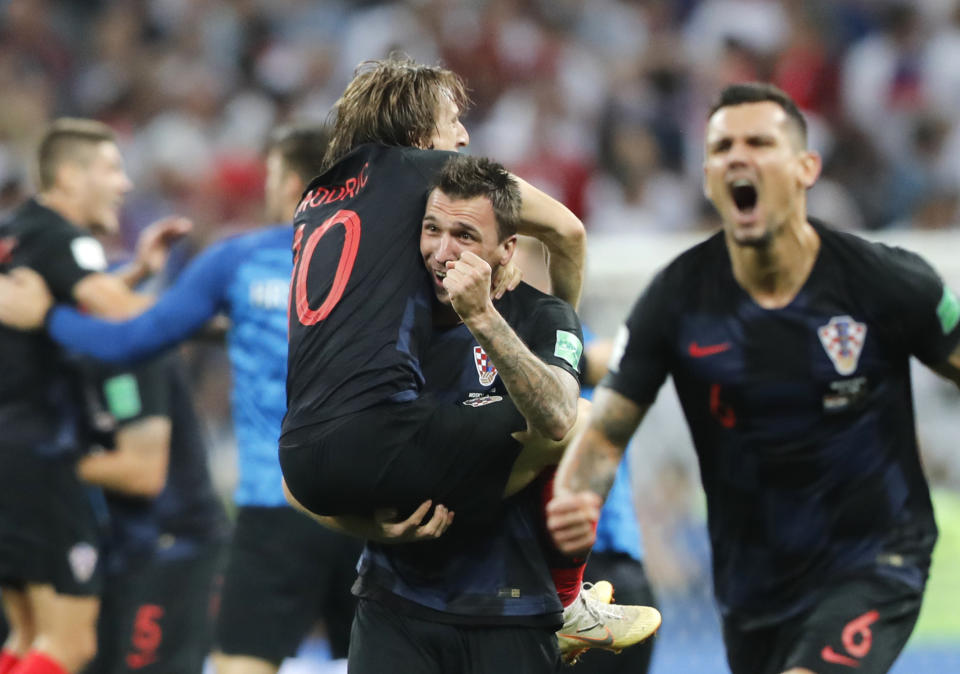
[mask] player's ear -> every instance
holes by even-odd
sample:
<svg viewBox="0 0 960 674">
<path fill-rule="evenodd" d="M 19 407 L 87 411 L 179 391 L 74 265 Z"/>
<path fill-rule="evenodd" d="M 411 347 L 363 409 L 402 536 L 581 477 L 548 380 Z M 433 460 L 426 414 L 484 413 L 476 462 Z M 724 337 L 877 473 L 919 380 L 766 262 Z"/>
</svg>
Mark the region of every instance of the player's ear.
<svg viewBox="0 0 960 674">
<path fill-rule="evenodd" d="M 499 244 L 501 249 L 500 254 L 500 264 L 505 265 L 509 263 L 513 256 L 516 250 L 517 240 L 517 235 L 515 234 L 510 236 Z"/>
<path fill-rule="evenodd" d="M 800 164 L 799 179 L 802 185 L 807 189 L 811 188 L 819 177 L 822 167 L 822 159 L 818 152 L 807 150 L 802 153 L 800 160 Z"/>
</svg>

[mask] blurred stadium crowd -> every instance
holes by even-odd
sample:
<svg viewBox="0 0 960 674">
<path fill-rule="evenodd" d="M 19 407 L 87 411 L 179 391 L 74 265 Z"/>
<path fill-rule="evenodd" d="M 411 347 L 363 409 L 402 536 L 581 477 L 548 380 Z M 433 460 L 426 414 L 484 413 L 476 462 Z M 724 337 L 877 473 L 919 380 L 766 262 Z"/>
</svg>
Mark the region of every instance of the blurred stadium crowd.
<svg viewBox="0 0 960 674">
<path fill-rule="evenodd" d="M 52 119 L 62 115 L 94 117 L 115 127 L 135 188 L 125 204 L 119 254 L 134 241 L 141 228 L 164 214 L 177 213 L 194 219 L 195 231 L 182 257 L 231 231 L 262 224 L 263 146 L 267 131 L 280 122 L 324 119 L 360 61 L 398 49 L 423 62 L 442 62 L 465 77 L 474 104 L 463 119 L 471 135 L 470 153 L 490 155 L 568 204 L 594 233 L 681 232 L 710 229 L 718 223 L 701 195 L 702 130 L 710 98 L 725 84 L 740 80 L 770 79 L 791 94 L 809 118 L 812 144 L 824 155 L 824 176 L 810 194 L 810 212 L 840 227 L 863 230 L 960 228 L 960 0 L 395 0 L 0 0 L 0 214 L 7 212 L 33 190 L 30 170 L 37 140 Z M 666 593 L 697 597 L 692 613 L 677 609 L 688 630 L 715 629 L 715 619 L 701 614 L 709 601 L 709 560 L 690 452 L 680 462 L 667 457 L 642 495 L 650 573 Z M 198 400 L 221 447 L 231 445 L 225 364 L 219 348 L 193 345 Z M 667 414 L 652 443 L 667 448 L 689 443 L 676 415 Z M 226 449 L 215 456 L 214 472 L 224 488 L 232 481 L 232 457 Z M 955 394 L 940 413 L 957 415 Z M 720 661 L 719 649 L 705 656 L 707 665 Z M 960 579 L 953 580 L 952 597 L 960 596 Z"/>
<path fill-rule="evenodd" d="M 399 48 L 421 61 L 443 63 L 465 76 L 474 104 L 466 118 L 474 152 L 492 155 L 560 196 L 593 230 L 688 229 L 712 224 L 699 196 L 701 132 L 707 102 L 723 83 L 747 79 L 770 79 L 789 92 L 812 118 L 813 142 L 826 158 L 825 176 L 812 196 L 811 210 L 849 228 L 948 227 L 958 224 L 960 168 L 960 6 L 955 0 L 434 0 L 389 2 L 280 0 L 3 0 L 0 33 L 0 178 L 3 208 L 21 196 L 34 143 L 49 118 L 64 114 L 99 118 L 119 129 L 137 191 L 127 208 L 127 228 L 133 230 L 159 212 L 182 211 L 207 227 L 257 220 L 261 187 L 259 153 L 265 132 L 275 123 L 295 119 L 324 119 L 358 62 Z"/>
</svg>

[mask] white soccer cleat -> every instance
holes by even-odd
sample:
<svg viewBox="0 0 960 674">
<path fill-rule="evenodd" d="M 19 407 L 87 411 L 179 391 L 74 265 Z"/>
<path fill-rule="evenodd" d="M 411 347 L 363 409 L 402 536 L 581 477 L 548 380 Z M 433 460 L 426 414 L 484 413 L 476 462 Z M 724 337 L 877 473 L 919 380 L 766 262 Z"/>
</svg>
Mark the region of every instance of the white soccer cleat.
<svg viewBox="0 0 960 674">
<path fill-rule="evenodd" d="M 658 610 L 647 606 L 621 605 L 612 604 L 613 586 L 607 581 L 600 581 L 596 584 L 584 583 L 576 600 L 564 610 L 564 624 L 557 633 L 561 655 L 565 663 L 574 664 L 581 654 L 593 647 L 618 653 L 624 648 L 645 641 L 654 635 L 661 624 L 662 618 Z"/>
</svg>

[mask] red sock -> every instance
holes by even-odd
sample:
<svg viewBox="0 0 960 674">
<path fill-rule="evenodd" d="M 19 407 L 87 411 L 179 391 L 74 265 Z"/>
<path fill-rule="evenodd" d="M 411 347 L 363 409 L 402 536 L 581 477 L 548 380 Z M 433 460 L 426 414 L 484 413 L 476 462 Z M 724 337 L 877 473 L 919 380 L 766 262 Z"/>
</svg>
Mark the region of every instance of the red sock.
<svg viewBox="0 0 960 674">
<path fill-rule="evenodd" d="M 68 674 L 67 670 L 58 662 L 46 654 L 39 651 L 32 650 L 26 655 L 15 668 L 10 671 L 10 674 Z"/>
<path fill-rule="evenodd" d="M 587 558 L 573 558 L 562 553 L 553 546 L 551 542 L 546 553 L 546 557 L 558 596 L 564 609 L 573 603 L 579 594 L 583 579 Z M 546 507 L 553 496 L 553 488 L 556 471 L 555 467 L 544 471 L 541 477 L 541 501 L 544 530 L 546 521 Z"/>
<path fill-rule="evenodd" d="M 21 659 L 12 651 L 5 648 L 0 649 L 0 674 L 8 674 L 18 663 Z"/>
</svg>

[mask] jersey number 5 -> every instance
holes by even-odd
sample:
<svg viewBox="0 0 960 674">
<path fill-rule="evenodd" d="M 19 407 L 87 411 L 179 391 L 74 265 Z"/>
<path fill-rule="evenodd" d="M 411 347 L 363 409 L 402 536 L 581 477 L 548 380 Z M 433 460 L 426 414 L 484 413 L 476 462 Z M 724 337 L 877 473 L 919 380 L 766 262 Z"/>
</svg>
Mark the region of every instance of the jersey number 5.
<svg viewBox="0 0 960 674">
<path fill-rule="evenodd" d="M 350 210 L 340 210 L 328 219 L 310 235 L 303 247 L 301 260 L 302 228 L 298 229 L 293 244 L 295 258 L 294 269 L 294 281 L 295 305 L 298 319 L 302 325 L 308 326 L 313 325 L 325 319 L 341 299 L 351 274 L 357 256 L 361 231 L 361 222 L 357 213 Z M 320 306 L 314 309 L 310 307 L 307 286 L 307 278 L 313 253 L 320 240 L 333 226 L 339 224 L 345 227 L 344 241 L 332 286 Z"/>
</svg>

